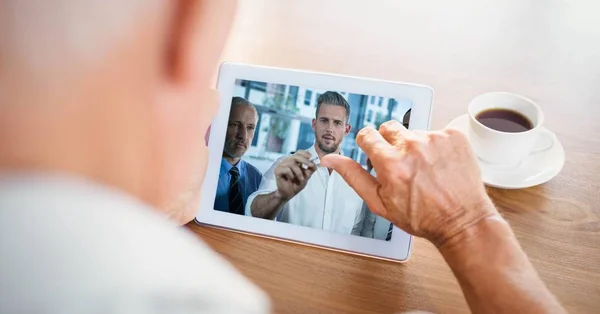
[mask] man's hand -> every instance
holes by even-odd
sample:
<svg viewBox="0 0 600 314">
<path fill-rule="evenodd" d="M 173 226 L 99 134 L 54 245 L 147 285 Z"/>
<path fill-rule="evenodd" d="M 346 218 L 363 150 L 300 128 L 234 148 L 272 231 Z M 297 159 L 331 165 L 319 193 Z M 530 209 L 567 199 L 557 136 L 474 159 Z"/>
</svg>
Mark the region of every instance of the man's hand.
<svg viewBox="0 0 600 314">
<path fill-rule="evenodd" d="M 322 158 L 321 164 L 339 172 L 365 201 L 371 210 L 413 235 L 424 237 L 436 244 L 458 280 L 473 313 L 513 313 L 517 312 L 538 313 L 565 313 L 561 306 L 544 285 L 528 260 L 508 224 L 502 219 L 486 194 L 475 157 L 465 136 L 458 131 L 449 129 L 438 132 L 410 132 L 395 120 L 383 124 L 379 131 L 369 128 L 362 129 L 357 136 L 357 142 L 370 159 L 377 174 L 377 178 L 373 177 L 358 164 L 349 158 L 331 154 Z"/>
<path fill-rule="evenodd" d="M 275 169 L 275 173 L 278 191 L 279 195 L 286 201 L 288 201 L 303 189 L 312 175 L 317 169 L 316 165 L 310 161 L 311 155 L 308 151 L 299 151 L 285 159 L 278 164 Z"/>
<path fill-rule="evenodd" d="M 381 125 L 379 131 L 369 127 L 363 129 L 358 133 L 356 141 L 370 159 L 377 174 L 377 178 L 372 176 L 353 160 L 339 155 L 329 154 L 321 160 L 322 165 L 333 169 L 342 175 L 347 182 L 365 201 L 372 212 L 387 219 L 408 233 L 426 238 L 438 245 L 442 244 L 452 237 L 485 218 L 497 213 L 485 191 L 475 157 L 465 136 L 458 131 L 449 129 L 437 132 L 410 131 L 397 121 L 390 121 Z"/>
</svg>

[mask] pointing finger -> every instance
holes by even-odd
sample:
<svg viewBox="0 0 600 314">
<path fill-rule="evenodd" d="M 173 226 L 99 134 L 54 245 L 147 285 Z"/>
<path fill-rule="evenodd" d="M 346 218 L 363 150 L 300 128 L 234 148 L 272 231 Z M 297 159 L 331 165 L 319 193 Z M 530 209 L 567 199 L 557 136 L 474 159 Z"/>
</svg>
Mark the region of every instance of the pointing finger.
<svg viewBox="0 0 600 314">
<path fill-rule="evenodd" d="M 362 149 L 369 158 L 374 166 L 378 165 L 381 158 L 385 156 L 391 146 L 378 131 L 371 127 L 365 127 L 359 131 L 356 138 L 356 142 L 358 146 Z"/>
<path fill-rule="evenodd" d="M 379 127 L 379 132 L 388 143 L 394 145 L 404 140 L 408 136 L 410 135 L 410 131 L 409 131 L 399 122 L 395 120 L 391 120 L 384 123 Z"/>
<path fill-rule="evenodd" d="M 383 204 L 378 194 L 377 188 L 379 184 L 376 178 L 371 175 L 359 164 L 353 160 L 345 156 L 334 154 L 328 154 L 322 158 L 321 162 L 323 166 L 330 168 L 339 173 L 344 179 L 368 205 L 371 211 L 376 212 L 383 212 L 384 208 Z"/>
</svg>

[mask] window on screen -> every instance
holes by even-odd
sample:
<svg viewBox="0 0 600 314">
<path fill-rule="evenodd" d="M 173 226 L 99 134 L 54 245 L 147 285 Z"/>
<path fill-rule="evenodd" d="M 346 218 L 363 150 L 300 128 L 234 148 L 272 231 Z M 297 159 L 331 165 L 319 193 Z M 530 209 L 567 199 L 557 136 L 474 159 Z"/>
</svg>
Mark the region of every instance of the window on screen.
<svg viewBox="0 0 600 314">
<path fill-rule="evenodd" d="M 310 106 L 312 97 L 312 91 L 308 90 L 306 90 L 304 100 L 304 105 L 309 106 Z"/>
</svg>

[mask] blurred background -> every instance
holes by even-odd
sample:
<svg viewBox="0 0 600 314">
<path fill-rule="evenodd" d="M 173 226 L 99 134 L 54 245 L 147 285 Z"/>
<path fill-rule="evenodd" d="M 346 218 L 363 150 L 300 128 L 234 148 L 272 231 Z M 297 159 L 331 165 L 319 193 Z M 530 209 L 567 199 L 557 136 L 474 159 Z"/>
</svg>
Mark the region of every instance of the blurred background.
<svg viewBox="0 0 600 314">
<path fill-rule="evenodd" d="M 600 25 L 598 21 L 600 0 L 462 0 L 450 1 L 428 0 L 411 1 L 393 0 L 364 1 L 352 0 L 240 0 L 238 14 L 223 59 L 229 61 L 342 74 L 425 84 L 436 90 L 431 128 L 442 128 L 455 117 L 463 113 L 469 101 L 479 94 L 492 91 L 509 91 L 527 96 L 543 107 L 552 106 L 559 112 L 546 115 L 546 122 L 555 132 L 570 131 L 572 127 L 561 122 L 566 118 L 583 117 L 589 122 L 600 117 L 600 106 L 590 106 L 592 102 L 600 103 L 600 93 L 594 92 L 600 84 Z M 582 123 L 578 132 L 582 134 L 600 133 L 600 123 Z"/>
</svg>

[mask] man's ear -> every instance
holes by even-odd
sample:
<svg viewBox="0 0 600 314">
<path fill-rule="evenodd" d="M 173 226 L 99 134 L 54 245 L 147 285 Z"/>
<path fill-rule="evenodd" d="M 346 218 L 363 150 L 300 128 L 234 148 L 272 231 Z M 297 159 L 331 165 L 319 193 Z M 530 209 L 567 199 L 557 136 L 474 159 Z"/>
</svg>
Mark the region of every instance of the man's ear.
<svg viewBox="0 0 600 314">
<path fill-rule="evenodd" d="M 351 129 L 351 125 L 350 124 L 346 124 L 345 131 L 345 135 L 348 135 L 349 134 Z"/>
<path fill-rule="evenodd" d="M 204 136 L 205 142 L 205 144 L 208 148 L 209 142 L 211 128 L 211 125 L 210 124 L 205 134 L 205 138 Z"/>
<path fill-rule="evenodd" d="M 233 23 L 237 1 L 233 0 L 170 0 L 172 12 L 167 31 L 166 53 L 165 74 L 176 84 L 191 84 L 209 81 L 219 60 L 226 43 L 227 36 Z"/>
<path fill-rule="evenodd" d="M 316 132 L 316 120 L 314 117 L 312 120 L 312 128 L 313 132 Z"/>
</svg>

